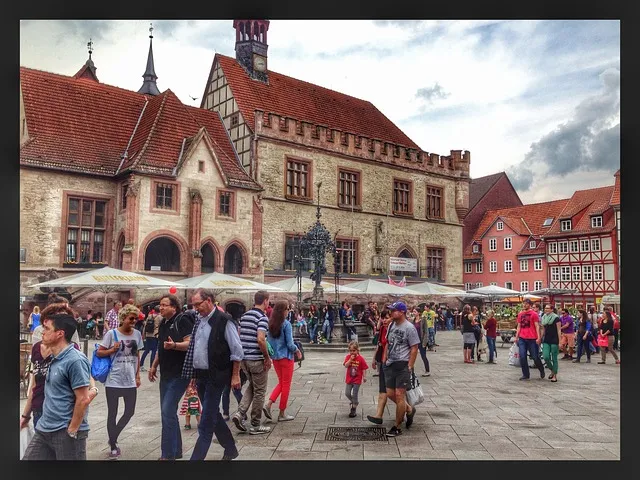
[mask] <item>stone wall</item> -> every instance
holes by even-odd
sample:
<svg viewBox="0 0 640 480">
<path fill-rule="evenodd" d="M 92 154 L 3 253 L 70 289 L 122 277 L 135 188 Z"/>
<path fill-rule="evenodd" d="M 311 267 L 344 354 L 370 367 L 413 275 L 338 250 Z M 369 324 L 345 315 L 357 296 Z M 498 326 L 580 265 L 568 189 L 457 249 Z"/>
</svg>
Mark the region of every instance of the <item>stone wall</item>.
<svg viewBox="0 0 640 480">
<path fill-rule="evenodd" d="M 283 269 L 285 233 L 304 232 L 315 222 L 317 195 L 315 183 L 322 180 L 320 203 L 322 207 L 322 222 L 333 235 L 337 232 L 339 237 L 351 237 L 353 224 L 353 237 L 359 240 L 359 274 L 372 274 L 372 258 L 375 253 L 376 225 L 382 221 L 383 243 L 382 254 L 396 256 L 403 246 L 409 246 L 418 256 L 420 265 L 425 267 L 426 245 L 445 248 L 445 283 L 458 285 L 462 284 L 462 227 L 456 211 L 456 177 L 430 175 L 421 170 L 372 162 L 364 162 L 333 154 L 329 152 L 263 138 L 258 141 L 258 181 L 265 189 L 262 200 L 264 206 L 263 243 L 264 267 L 266 271 Z M 311 160 L 313 203 L 295 202 L 284 198 L 286 160 L 287 156 Z M 362 211 L 338 208 L 338 166 L 359 170 L 361 174 L 362 196 Z M 413 218 L 395 217 L 391 212 L 394 177 L 413 181 Z M 444 187 L 444 221 L 427 221 L 425 217 L 426 184 Z M 332 260 L 327 260 L 328 271 L 333 271 Z"/>
</svg>

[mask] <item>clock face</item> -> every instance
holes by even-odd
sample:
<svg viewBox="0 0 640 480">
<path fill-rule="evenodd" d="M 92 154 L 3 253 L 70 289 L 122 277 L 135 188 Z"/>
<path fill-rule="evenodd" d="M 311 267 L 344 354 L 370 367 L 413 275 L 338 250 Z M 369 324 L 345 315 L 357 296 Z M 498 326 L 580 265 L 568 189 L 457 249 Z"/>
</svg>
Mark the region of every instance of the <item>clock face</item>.
<svg viewBox="0 0 640 480">
<path fill-rule="evenodd" d="M 266 60 L 265 58 L 261 56 L 255 55 L 253 59 L 253 65 L 255 70 L 257 71 L 264 72 L 266 69 Z"/>
</svg>

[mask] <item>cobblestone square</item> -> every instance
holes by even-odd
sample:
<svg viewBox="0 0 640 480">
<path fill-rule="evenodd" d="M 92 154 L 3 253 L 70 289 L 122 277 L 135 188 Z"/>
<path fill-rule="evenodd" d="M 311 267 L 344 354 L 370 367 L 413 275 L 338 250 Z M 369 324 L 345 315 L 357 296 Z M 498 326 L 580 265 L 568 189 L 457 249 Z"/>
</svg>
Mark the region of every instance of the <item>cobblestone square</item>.
<svg viewBox="0 0 640 480">
<path fill-rule="evenodd" d="M 372 426 L 365 415 L 375 414 L 377 398 L 377 380 L 367 373 L 368 380 L 361 389 L 358 417 L 349 419 L 349 403 L 344 397 L 344 351 L 307 351 L 302 367 L 295 369 L 288 413 L 296 416 L 292 422 L 270 424 L 273 430 L 268 434 L 252 436 L 240 433 L 231 425 L 240 454 L 237 460 L 374 460 L 378 459 L 517 460 L 615 460 L 620 459 L 620 367 L 610 360 L 606 365 L 598 365 L 599 356 L 594 356 L 590 364 L 561 361 L 557 383 L 541 380 L 534 369 L 530 381 L 519 381 L 520 368 L 508 365 L 508 347 L 498 347 L 497 365 L 479 363 L 468 365 L 462 362 L 461 336 L 459 332 L 437 332 L 438 351 L 428 353 L 432 376 L 420 379 L 426 398 L 419 407 L 413 425 L 400 436 L 383 441 L 324 441 L 328 426 Z M 160 420 L 158 384 L 149 382 L 145 373 L 138 395 L 135 415 L 120 437 L 121 460 L 157 460 L 160 456 Z M 106 460 L 108 453 L 106 426 L 106 402 L 103 388 L 91 406 L 89 414 L 90 433 L 87 445 L 87 459 Z M 198 435 L 192 418 L 193 430 L 182 430 L 185 460 L 189 458 Z M 219 460 L 224 453 L 214 439 L 207 460 Z M 394 403 L 386 407 L 384 426 L 388 429 L 393 425 Z M 274 371 L 270 375 L 268 394 L 277 381 Z M 416 374 L 425 373 L 419 356 L 416 363 Z M 600 419 L 596 413 L 604 411 L 609 415 Z M 373 353 L 368 351 L 363 353 L 369 362 Z M 237 406 L 232 396 L 231 411 Z"/>
</svg>

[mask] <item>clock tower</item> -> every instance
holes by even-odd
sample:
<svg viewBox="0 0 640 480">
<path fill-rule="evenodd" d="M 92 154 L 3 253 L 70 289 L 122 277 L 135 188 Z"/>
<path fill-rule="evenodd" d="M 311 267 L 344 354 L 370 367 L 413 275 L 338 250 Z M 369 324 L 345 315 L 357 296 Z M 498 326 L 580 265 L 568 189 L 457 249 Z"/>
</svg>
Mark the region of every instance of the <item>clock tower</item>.
<svg viewBox="0 0 640 480">
<path fill-rule="evenodd" d="M 236 59 L 241 66 L 247 71 L 250 76 L 256 80 L 268 83 L 267 58 L 267 33 L 270 21 L 266 20 L 234 20 L 233 26 L 236 31 L 236 42 L 235 47 L 236 55 Z"/>
</svg>

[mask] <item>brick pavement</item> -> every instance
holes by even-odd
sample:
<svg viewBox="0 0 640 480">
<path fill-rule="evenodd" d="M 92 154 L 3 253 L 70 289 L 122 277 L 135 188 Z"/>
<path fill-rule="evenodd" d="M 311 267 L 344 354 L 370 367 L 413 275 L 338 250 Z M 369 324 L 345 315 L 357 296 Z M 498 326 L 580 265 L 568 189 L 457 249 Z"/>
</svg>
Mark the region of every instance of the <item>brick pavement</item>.
<svg viewBox="0 0 640 480">
<path fill-rule="evenodd" d="M 371 426 L 365 415 L 375 413 L 377 394 L 377 378 L 370 377 L 360 392 L 360 405 L 357 418 L 348 418 L 348 402 L 344 397 L 344 352 L 308 352 L 302 367 L 295 369 L 288 413 L 296 416 L 295 420 L 281 424 L 273 423 L 270 434 L 253 436 L 240 433 L 231 425 L 240 453 L 238 460 L 292 459 L 323 460 L 404 459 L 497 460 L 542 459 L 565 460 L 612 460 L 620 458 L 620 368 L 609 359 L 607 365 L 597 365 L 599 354 L 590 364 L 561 361 L 557 383 L 539 379 L 536 370 L 532 371 L 532 380 L 520 382 L 521 369 L 508 365 L 508 347 L 498 348 L 498 365 L 479 364 L 467 365 L 462 362 L 461 337 L 459 332 L 437 332 L 438 350 L 428 354 L 432 376 L 420 379 L 427 399 L 418 408 L 413 426 L 399 437 L 383 442 L 328 442 L 324 440 L 327 426 Z M 143 383 L 139 390 L 135 416 L 120 436 L 121 460 L 156 460 L 160 455 L 160 422 L 158 385 L 143 377 Z M 108 453 L 105 398 L 102 391 L 90 408 L 89 419 L 91 430 L 87 444 L 88 460 L 105 459 Z M 182 430 L 185 458 L 189 458 L 198 435 L 195 428 L 190 431 Z M 207 459 L 216 460 L 222 458 L 223 450 L 217 443 L 212 443 Z M 386 409 L 384 427 L 391 428 L 395 405 L 389 404 Z M 270 375 L 269 390 L 276 384 L 275 372 Z M 416 373 L 424 373 L 422 363 L 418 357 Z M 598 420 L 595 413 L 604 411 L 610 415 Z M 232 412 L 237 404 L 231 396 Z M 372 354 L 368 351 L 364 356 L 369 360 Z"/>
</svg>

